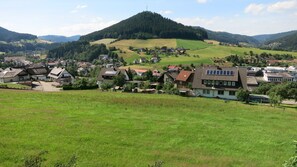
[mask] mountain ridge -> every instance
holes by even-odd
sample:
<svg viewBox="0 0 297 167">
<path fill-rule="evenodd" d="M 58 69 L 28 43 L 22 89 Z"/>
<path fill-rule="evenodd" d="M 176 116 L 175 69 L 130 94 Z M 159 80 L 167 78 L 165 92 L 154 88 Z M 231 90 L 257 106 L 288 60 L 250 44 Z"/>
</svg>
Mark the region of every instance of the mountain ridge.
<svg viewBox="0 0 297 167">
<path fill-rule="evenodd" d="M 49 41 L 55 43 L 64 43 L 69 42 L 78 41 L 81 36 L 82 35 L 77 35 L 66 37 L 68 36 L 58 35 L 45 35 L 43 36 L 38 36 L 38 38 L 44 40 Z"/>
<path fill-rule="evenodd" d="M 32 40 L 37 39 L 37 36 L 35 35 L 24 33 L 20 33 L 12 31 L 9 30 L 2 27 L 0 27 L 0 41 L 11 42 L 13 42 L 23 40 Z"/>
</svg>

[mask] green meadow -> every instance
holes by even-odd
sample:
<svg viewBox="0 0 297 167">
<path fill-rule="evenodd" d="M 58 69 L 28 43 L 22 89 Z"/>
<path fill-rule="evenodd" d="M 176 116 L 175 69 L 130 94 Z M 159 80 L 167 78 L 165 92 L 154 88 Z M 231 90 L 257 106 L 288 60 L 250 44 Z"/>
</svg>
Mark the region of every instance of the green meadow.
<svg viewBox="0 0 297 167">
<path fill-rule="evenodd" d="M 200 65 L 201 63 L 206 64 L 215 64 L 212 60 L 214 58 L 224 58 L 232 54 L 244 55 L 244 52 L 248 53 L 252 50 L 254 54 L 255 53 L 259 54 L 264 52 L 274 54 L 292 54 L 293 56 L 297 56 L 297 52 L 275 51 L 267 50 L 263 50 L 256 48 L 235 47 L 231 46 L 223 46 L 219 45 L 214 41 L 208 41 L 215 44 L 210 44 L 207 42 L 191 40 L 173 39 L 150 39 L 148 40 L 121 40 L 108 45 L 109 46 L 114 46 L 122 50 L 124 52 L 118 54 L 124 58 L 128 63 L 132 63 L 134 59 L 139 59 L 140 57 L 146 55 L 139 55 L 135 52 L 129 50 L 129 46 L 137 48 L 149 48 L 160 47 L 164 46 L 176 48 L 177 47 L 182 47 L 186 49 L 189 56 L 177 56 L 179 57 L 171 56 L 167 57 L 161 55 L 162 61 L 156 64 L 147 64 L 144 66 L 152 66 L 156 68 L 161 68 L 168 65 L 180 65 L 178 64 L 187 65 L 193 64 L 196 65 Z M 146 56 L 149 58 L 152 56 Z"/>
<path fill-rule="evenodd" d="M 116 166 L 131 167 L 143 167 L 160 160 L 164 162 L 164 167 L 225 166 L 281 166 L 284 161 L 291 157 L 294 151 L 293 141 L 297 139 L 297 117 L 296 106 L 290 106 L 285 109 L 261 105 L 247 105 L 234 101 L 226 102 L 222 100 L 202 98 L 189 98 L 167 95 L 132 94 L 95 91 L 72 91 L 49 93 L 28 91 L 0 90 L 0 167 L 22 166 L 25 156 L 33 155 L 43 151 L 47 151 L 45 166 L 51 166 L 58 161 L 67 161 L 73 154 L 78 157 L 77 166 L 100 167 L 112 167 Z"/>
</svg>

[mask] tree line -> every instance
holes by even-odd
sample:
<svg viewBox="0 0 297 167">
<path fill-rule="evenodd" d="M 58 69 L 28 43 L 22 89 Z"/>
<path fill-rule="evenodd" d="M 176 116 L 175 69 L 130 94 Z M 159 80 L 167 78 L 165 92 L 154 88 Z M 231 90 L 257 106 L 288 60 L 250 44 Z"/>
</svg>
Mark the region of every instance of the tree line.
<svg viewBox="0 0 297 167">
<path fill-rule="evenodd" d="M 106 46 L 107 45 L 102 44 L 98 45 L 90 45 L 90 43 L 85 41 L 74 41 L 76 42 L 72 42 L 66 43 L 59 47 L 54 49 L 50 50 L 48 54 L 48 58 L 52 58 L 57 59 L 61 58 L 66 59 L 73 59 L 82 61 L 86 61 L 91 62 L 99 57 L 99 55 L 104 54 L 108 54 L 109 52 Z"/>
</svg>

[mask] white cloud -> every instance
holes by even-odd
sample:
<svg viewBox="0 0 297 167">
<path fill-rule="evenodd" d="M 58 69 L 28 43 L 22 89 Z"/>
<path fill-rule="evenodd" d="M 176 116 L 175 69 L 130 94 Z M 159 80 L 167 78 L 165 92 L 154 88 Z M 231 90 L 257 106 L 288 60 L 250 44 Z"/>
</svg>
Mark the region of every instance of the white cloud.
<svg viewBox="0 0 297 167">
<path fill-rule="evenodd" d="M 89 7 L 86 5 L 78 5 L 77 4 L 76 9 L 83 9 Z"/>
<path fill-rule="evenodd" d="M 70 13 L 75 14 L 73 13 L 78 13 L 79 11 L 88 7 L 87 5 L 77 5 L 74 10 L 70 11 Z"/>
<path fill-rule="evenodd" d="M 245 13 L 249 13 L 254 15 L 258 15 L 264 13 L 264 12 L 275 13 L 284 12 L 284 11 L 288 12 L 295 11 L 296 8 L 297 10 L 297 0 L 285 0 L 283 1 L 279 1 L 274 3 L 268 4 L 258 4 L 254 3 L 250 4 L 246 7 L 244 11 Z"/>
<path fill-rule="evenodd" d="M 207 3 L 208 0 L 195 0 L 200 4 L 202 4 Z"/>
<path fill-rule="evenodd" d="M 280 12 L 288 10 L 297 8 L 297 0 L 289 0 L 287 1 L 280 1 L 273 4 L 271 4 L 267 7 L 267 11 L 270 12 Z"/>
<path fill-rule="evenodd" d="M 173 11 L 169 10 L 163 10 L 159 12 L 161 15 L 169 15 L 173 13 Z"/>
<path fill-rule="evenodd" d="M 257 4 L 253 3 L 251 4 L 246 7 L 244 12 L 246 13 L 250 13 L 254 15 L 257 15 L 261 13 L 265 10 L 265 5 L 263 4 Z"/>
<path fill-rule="evenodd" d="M 198 26 L 207 26 L 205 27 L 209 26 L 214 25 L 219 18 L 220 17 L 214 17 L 210 19 L 206 19 L 198 17 L 194 17 L 196 18 L 179 18 L 175 19 L 175 21 L 181 23 L 185 25 Z"/>
</svg>

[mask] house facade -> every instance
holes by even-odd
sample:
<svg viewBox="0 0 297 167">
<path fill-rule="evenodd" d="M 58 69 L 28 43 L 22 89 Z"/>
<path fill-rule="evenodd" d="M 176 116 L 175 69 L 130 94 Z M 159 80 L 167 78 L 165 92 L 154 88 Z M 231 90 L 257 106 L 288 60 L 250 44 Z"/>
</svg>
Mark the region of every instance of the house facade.
<svg viewBox="0 0 297 167">
<path fill-rule="evenodd" d="M 270 72 L 266 72 L 265 70 L 264 75 L 263 77 L 266 82 L 277 83 L 287 82 L 291 82 L 294 81 L 294 77 L 289 74 L 290 73 L 284 72 L 276 72 L 278 73 Z"/>
<path fill-rule="evenodd" d="M 182 70 L 178 75 L 175 80 L 175 82 L 177 86 L 177 88 L 189 88 L 193 81 L 194 72 L 192 71 L 190 71 Z"/>
<path fill-rule="evenodd" d="M 173 84 L 175 83 L 175 80 L 179 73 L 178 71 L 167 71 L 163 73 L 162 74 L 158 79 L 158 82 L 162 84 L 170 83 Z"/>
<path fill-rule="evenodd" d="M 67 85 L 71 84 L 74 80 L 74 78 L 66 69 L 62 68 L 55 67 L 55 68 L 51 70 L 48 76 L 52 82 L 53 81 L 59 83 L 61 85 Z"/>
<path fill-rule="evenodd" d="M 6 69 L 1 72 L 0 73 L 0 81 L 1 83 L 18 82 L 26 81 L 30 80 L 30 77 L 28 73 L 23 69 L 8 68 Z"/>
<path fill-rule="evenodd" d="M 233 67 L 218 67 L 204 66 L 206 67 L 202 67 L 196 68 L 196 69 L 192 86 L 195 95 L 198 96 L 217 98 L 236 100 L 237 99 L 236 94 L 236 93 L 240 88 L 247 89 L 247 69 L 245 68 Z"/>
<path fill-rule="evenodd" d="M 100 88 L 101 88 L 101 84 L 105 82 L 113 82 L 113 79 L 117 76 L 121 74 L 124 74 L 125 76 L 125 80 L 128 81 L 131 79 L 129 77 L 126 70 L 124 69 L 108 68 L 102 68 L 99 75 L 97 79 L 97 83 L 99 87 Z"/>
<path fill-rule="evenodd" d="M 37 81 L 47 81 L 48 77 L 47 77 L 49 73 L 49 69 L 44 65 L 38 64 L 36 64 L 31 66 L 26 69 L 28 73 L 29 74 L 31 79 Z"/>
</svg>

